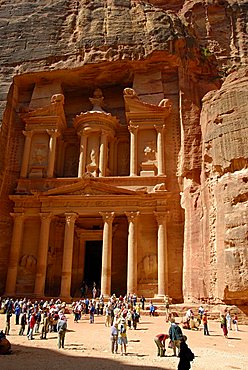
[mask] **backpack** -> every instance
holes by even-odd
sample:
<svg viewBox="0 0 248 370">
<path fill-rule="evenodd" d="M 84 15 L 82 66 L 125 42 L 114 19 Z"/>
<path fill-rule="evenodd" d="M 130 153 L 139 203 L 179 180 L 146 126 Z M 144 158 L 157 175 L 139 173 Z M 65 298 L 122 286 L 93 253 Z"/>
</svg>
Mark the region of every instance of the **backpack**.
<svg viewBox="0 0 248 370">
<path fill-rule="evenodd" d="M 186 354 L 186 358 L 187 356 L 188 361 L 193 361 L 195 356 L 194 357 L 194 353 L 188 348 Z"/>
<path fill-rule="evenodd" d="M 121 323 L 120 329 L 120 333 L 126 333 L 126 329 L 124 325 L 122 324 Z"/>
</svg>

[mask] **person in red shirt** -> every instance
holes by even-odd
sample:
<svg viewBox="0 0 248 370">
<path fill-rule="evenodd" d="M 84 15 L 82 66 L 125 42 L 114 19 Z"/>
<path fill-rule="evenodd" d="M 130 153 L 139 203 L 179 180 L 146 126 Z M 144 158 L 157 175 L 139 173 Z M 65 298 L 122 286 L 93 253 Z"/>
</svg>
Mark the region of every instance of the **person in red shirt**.
<svg viewBox="0 0 248 370">
<path fill-rule="evenodd" d="M 154 341 L 156 343 L 158 351 L 157 356 L 164 357 L 165 355 L 165 350 L 166 352 L 165 346 L 165 342 L 169 337 L 169 335 L 165 334 L 159 334 L 155 336 Z"/>
<path fill-rule="evenodd" d="M 208 322 L 207 315 L 208 314 L 204 313 L 202 319 L 203 324 L 204 328 L 204 335 L 209 335 L 207 336 L 211 335 L 209 333 L 208 326 Z"/>
<path fill-rule="evenodd" d="M 32 313 L 32 314 L 29 320 L 29 332 L 27 336 L 30 340 L 34 339 L 33 336 L 34 327 L 36 322 L 36 317 L 35 313 Z"/>
</svg>

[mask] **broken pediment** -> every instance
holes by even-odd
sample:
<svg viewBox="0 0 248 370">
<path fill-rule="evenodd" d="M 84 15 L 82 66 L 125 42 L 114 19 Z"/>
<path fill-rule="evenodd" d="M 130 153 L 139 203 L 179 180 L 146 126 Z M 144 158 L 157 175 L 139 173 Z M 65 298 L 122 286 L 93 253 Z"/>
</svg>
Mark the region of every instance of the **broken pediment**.
<svg viewBox="0 0 248 370">
<path fill-rule="evenodd" d="M 21 112 L 20 116 L 26 124 L 26 129 L 35 129 L 35 128 L 39 129 L 45 126 L 54 126 L 54 128 L 62 128 L 60 129 L 66 128 L 66 122 L 64 110 L 64 94 L 56 94 L 51 97 L 49 105 L 40 108 L 32 109 L 26 112 Z"/>
<path fill-rule="evenodd" d="M 80 195 L 84 196 L 99 195 L 137 195 L 137 191 L 130 190 L 115 186 L 102 183 L 99 179 L 94 178 L 90 177 L 91 178 L 85 178 L 79 179 L 79 181 L 75 183 L 48 190 L 41 194 L 48 196 L 53 195 L 57 196 L 62 195 Z"/>
<path fill-rule="evenodd" d="M 135 115 L 140 114 L 145 115 L 156 114 L 160 116 L 165 118 L 168 117 L 171 112 L 172 107 L 172 103 L 171 100 L 167 99 L 162 99 L 158 105 L 146 103 L 146 102 L 141 101 L 134 90 L 130 88 L 125 88 L 124 91 L 124 97 L 126 113 L 128 119 L 132 117 L 133 113 Z"/>
</svg>

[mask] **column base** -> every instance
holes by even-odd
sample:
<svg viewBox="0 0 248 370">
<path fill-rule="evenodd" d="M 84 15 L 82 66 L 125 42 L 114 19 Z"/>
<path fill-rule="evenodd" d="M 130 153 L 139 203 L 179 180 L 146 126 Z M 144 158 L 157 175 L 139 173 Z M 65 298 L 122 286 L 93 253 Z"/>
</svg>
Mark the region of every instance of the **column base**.
<svg viewBox="0 0 248 370">
<path fill-rule="evenodd" d="M 166 294 L 156 294 L 155 293 L 154 298 L 164 298 Z"/>
<path fill-rule="evenodd" d="M 71 296 L 63 297 L 64 296 L 60 296 L 57 298 L 61 300 L 61 302 L 71 303 L 73 299 Z"/>
</svg>

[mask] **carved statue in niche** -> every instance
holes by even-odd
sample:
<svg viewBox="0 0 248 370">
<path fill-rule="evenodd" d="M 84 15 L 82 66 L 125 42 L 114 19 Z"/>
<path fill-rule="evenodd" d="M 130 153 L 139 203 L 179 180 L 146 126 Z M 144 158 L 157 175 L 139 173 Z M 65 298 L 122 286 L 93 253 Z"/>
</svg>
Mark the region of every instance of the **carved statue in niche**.
<svg viewBox="0 0 248 370">
<path fill-rule="evenodd" d="M 43 166 L 46 164 L 47 156 L 47 145 L 44 143 L 35 143 L 31 160 L 31 165 L 38 165 Z"/>
<path fill-rule="evenodd" d="M 93 96 L 94 97 L 90 98 L 89 99 L 92 105 L 93 106 L 91 111 L 98 112 L 105 112 L 102 108 L 104 105 L 104 96 L 103 98 L 102 90 L 100 88 L 96 88 L 94 91 Z"/>
<path fill-rule="evenodd" d="M 94 148 L 92 148 L 90 153 L 90 157 L 91 161 L 90 165 L 95 166 L 96 164 L 96 149 Z"/>
<path fill-rule="evenodd" d="M 141 261 L 138 265 L 138 270 L 139 282 L 151 282 L 157 279 L 157 256 L 156 254 L 152 254 L 150 255 L 146 255 Z"/>
<path fill-rule="evenodd" d="M 20 260 L 20 264 L 18 265 L 23 268 L 24 272 L 29 273 L 34 273 L 36 269 L 37 260 L 36 260 L 35 256 L 31 255 L 23 255 Z"/>
<path fill-rule="evenodd" d="M 147 142 L 147 144 L 144 149 L 144 160 L 147 162 L 155 161 L 156 159 L 156 151 L 155 142 L 153 141 L 149 141 L 151 142 Z"/>
</svg>

